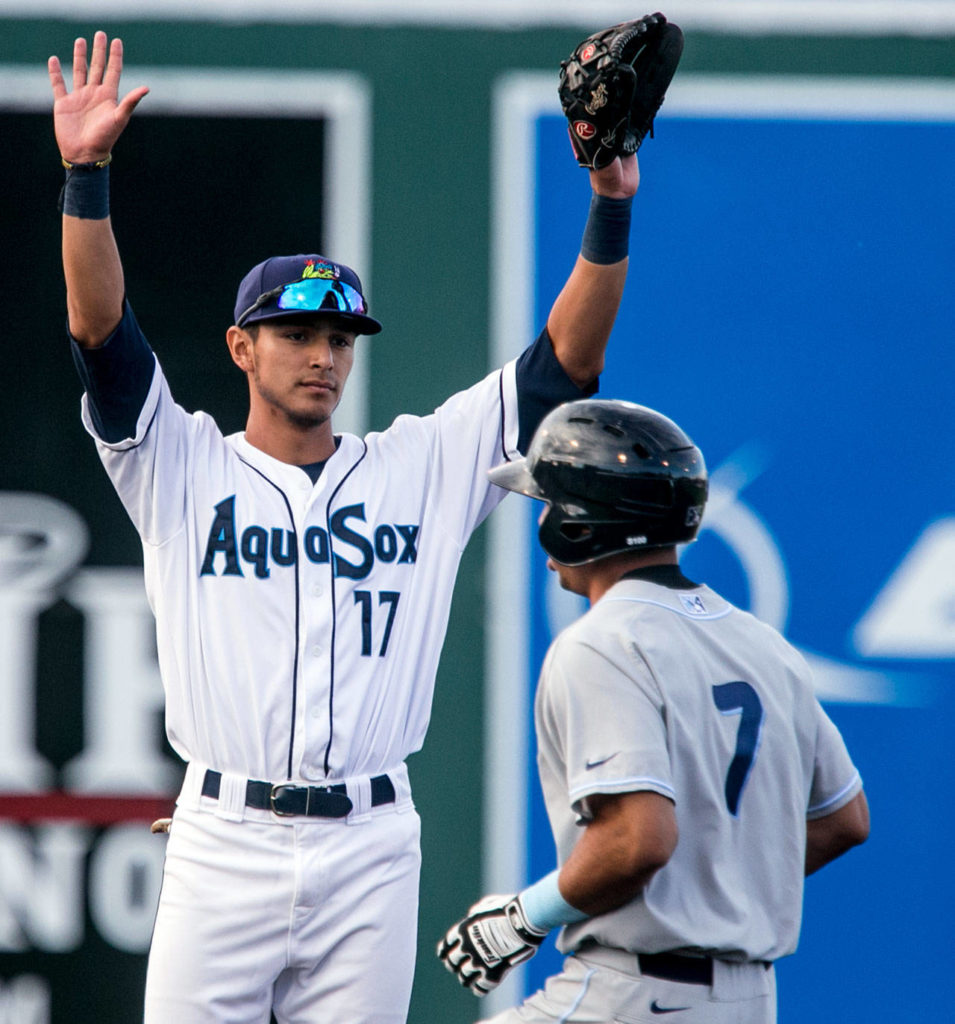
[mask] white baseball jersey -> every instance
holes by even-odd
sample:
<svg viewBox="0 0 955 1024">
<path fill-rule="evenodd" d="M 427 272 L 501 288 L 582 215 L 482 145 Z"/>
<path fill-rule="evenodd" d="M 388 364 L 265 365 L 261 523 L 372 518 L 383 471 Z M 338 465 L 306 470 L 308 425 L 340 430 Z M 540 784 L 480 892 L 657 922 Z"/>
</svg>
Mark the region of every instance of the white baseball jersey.
<svg viewBox="0 0 955 1024">
<path fill-rule="evenodd" d="M 771 961 L 795 951 L 801 922 L 806 820 L 833 812 L 857 795 L 862 784 L 839 733 L 815 697 L 809 670 L 802 656 L 775 631 L 704 586 L 680 590 L 657 581 L 673 578 L 663 569 L 619 581 L 584 616 L 561 633 L 550 647 L 542 670 L 535 707 L 541 782 L 561 864 L 567 859 L 579 836 L 591 794 L 651 790 L 674 800 L 680 839 L 668 864 L 655 875 L 641 896 L 613 912 L 565 928 L 558 942 L 569 953 L 588 940 L 633 952 L 696 951 L 726 960 Z"/>
<path fill-rule="evenodd" d="M 186 760 L 252 779 L 321 781 L 372 775 L 395 768 L 423 743 L 459 559 L 469 535 L 506 492 L 487 483 L 486 471 L 516 451 L 518 424 L 514 361 L 448 401 L 429 417 L 400 416 L 389 429 L 360 438 L 346 433 L 314 485 L 303 469 L 280 462 L 248 444 L 240 433 L 225 438 L 208 414 L 188 414 L 174 402 L 158 363 L 131 437 L 111 443 L 98 436 L 84 395 L 83 416 L 117 492 L 142 539 L 148 597 L 157 622 L 159 663 L 166 693 L 167 732 L 173 748 Z"/>
<path fill-rule="evenodd" d="M 263 1021 L 272 1007 L 277 1019 L 403 1024 L 410 998 L 416 940 L 420 832 L 404 759 L 422 744 L 459 560 L 469 535 L 506 492 L 489 484 L 486 471 L 513 453 L 551 407 L 581 394 L 561 370 L 545 333 L 517 360 L 449 399 L 432 416 L 400 416 L 388 430 L 361 438 L 345 434 L 319 474 L 277 461 L 247 443 L 241 433 L 225 438 L 207 414 L 188 414 L 174 402 L 162 372 L 127 307 L 121 326 L 105 346 L 73 354 L 86 387 L 82 416 L 117 491 L 142 539 L 147 593 L 155 616 L 169 740 L 188 765 L 169 838 L 146 984 L 145 1024 Z M 278 805 L 249 797 L 284 781 L 342 786 L 351 805 L 345 817 L 278 816 Z M 375 785 L 386 775 L 383 799 L 375 800 Z M 207 790 L 210 769 L 218 783 Z"/>
</svg>

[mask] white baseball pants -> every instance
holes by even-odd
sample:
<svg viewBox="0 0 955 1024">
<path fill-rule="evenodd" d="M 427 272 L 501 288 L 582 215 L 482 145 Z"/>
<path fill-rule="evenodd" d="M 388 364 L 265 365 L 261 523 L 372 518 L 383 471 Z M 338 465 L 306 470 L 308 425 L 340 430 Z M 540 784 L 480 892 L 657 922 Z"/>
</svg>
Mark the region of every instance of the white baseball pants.
<svg viewBox="0 0 955 1024">
<path fill-rule="evenodd" d="M 177 807 L 168 841 L 162 890 L 147 972 L 144 1024 L 268 1024 L 271 1009 L 280 1024 L 405 1024 L 414 973 L 420 858 L 420 821 L 412 806 L 378 808 L 357 825 L 329 819 L 301 819 L 293 824 L 254 820 L 230 821 L 206 811 Z"/>
</svg>

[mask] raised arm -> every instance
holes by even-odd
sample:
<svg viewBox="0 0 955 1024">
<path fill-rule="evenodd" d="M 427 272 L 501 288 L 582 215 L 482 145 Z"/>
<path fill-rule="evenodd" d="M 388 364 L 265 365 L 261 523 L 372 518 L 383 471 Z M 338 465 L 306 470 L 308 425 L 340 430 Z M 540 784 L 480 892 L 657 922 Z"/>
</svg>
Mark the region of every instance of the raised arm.
<svg viewBox="0 0 955 1024">
<path fill-rule="evenodd" d="M 652 126 L 683 52 L 683 32 L 658 12 L 600 30 L 583 40 L 561 67 L 558 92 L 568 124 L 568 135 L 579 164 L 589 168 L 594 196 L 580 256 L 546 323 L 556 356 L 571 379 L 581 388 L 590 385 L 603 369 L 605 348 L 619 307 L 627 271 L 627 247 L 630 223 L 630 204 L 640 182 L 635 154 Z"/>
<path fill-rule="evenodd" d="M 602 372 L 606 347 L 620 305 L 628 269 L 627 252 L 630 222 L 630 205 L 639 185 L 640 175 L 636 155 L 617 157 L 605 168 L 589 171 L 593 198 L 581 250 L 571 274 L 552 307 L 547 322 L 547 328 L 557 357 L 569 377 L 581 388 L 589 384 Z"/>
<path fill-rule="evenodd" d="M 103 343 L 121 319 L 125 289 L 123 271 L 108 212 L 108 164 L 114 146 L 139 102 L 149 90 L 145 87 L 135 88 L 119 101 L 119 84 L 123 61 L 122 41 L 115 37 L 107 50 L 107 36 L 101 31 L 94 35 L 91 57 L 87 67 L 87 42 L 81 37 L 74 42 L 72 92 L 68 92 L 58 57 L 50 57 L 48 67 L 54 98 L 54 125 L 56 141 L 68 172 L 63 194 L 62 249 L 70 332 L 80 345 L 93 348 Z"/>
</svg>

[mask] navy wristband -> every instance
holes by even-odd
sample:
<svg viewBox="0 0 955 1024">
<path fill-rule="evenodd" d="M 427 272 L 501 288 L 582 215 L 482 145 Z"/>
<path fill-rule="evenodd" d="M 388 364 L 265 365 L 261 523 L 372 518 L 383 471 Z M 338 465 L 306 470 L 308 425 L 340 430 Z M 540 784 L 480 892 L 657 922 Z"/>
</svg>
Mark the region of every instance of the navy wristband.
<svg viewBox="0 0 955 1024">
<path fill-rule="evenodd" d="M 591 263 L 607 265 L 622 261 L 629 255 L 629 240 L 633 197 L 619 198 L 606 197 L 595 193 L 592 197 L 588 218 L 583 235 L 580 254 Z"/>
<path fill-rule="evenodd" d="M 64 186 L 61 191 L 58 205 L 61 213 L 78 218 L 100 220 L 109 217 L 109 166 L 78 165 L 66 169 Z"/>
</svg>

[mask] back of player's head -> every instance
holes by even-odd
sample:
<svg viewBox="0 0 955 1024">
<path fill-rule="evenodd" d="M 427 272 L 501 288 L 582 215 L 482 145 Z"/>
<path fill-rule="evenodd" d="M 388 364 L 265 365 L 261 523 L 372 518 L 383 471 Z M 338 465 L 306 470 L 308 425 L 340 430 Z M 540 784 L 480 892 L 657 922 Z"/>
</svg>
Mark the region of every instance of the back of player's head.
<svg viewBox="0 0 955 1024">
<path fill-rule="evenodd" d="M 235 324 L 241 327 L 263 320 L 300 318 L 304 315 L 329 314 L 341 320 L 349 330 L 359 334 L 376 334 L 382 329 L 381 324 L 369 315 L 360 279 L 355 271 L 343 264 L 336 263 L 319 254 L 301 254 L 290 256 L 272 257 L 256 265 L 243 279 L 239 286 L 234 310 Z"/>
<path fill-rule="evenodd" d="M 669 546 L 693 541 L 699 529 L 709 487 L 703 455 L 677 423 L 651 409 L 625 401 L 589 399 L 562 404 L 544 418 L 534 435 L 526 457 L 491 470 L 488 477 L 498 485 L 544 501 L 548 506 L 540 522 L 539 539 L 546 553 L 562 564 L 577 565 L 622 552 Z"/>
</svg>

